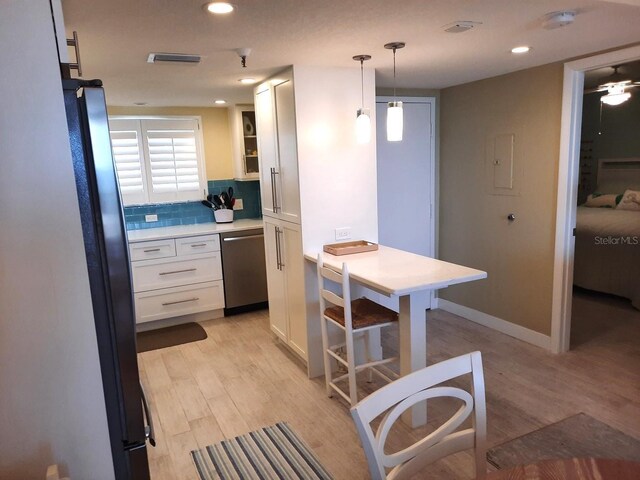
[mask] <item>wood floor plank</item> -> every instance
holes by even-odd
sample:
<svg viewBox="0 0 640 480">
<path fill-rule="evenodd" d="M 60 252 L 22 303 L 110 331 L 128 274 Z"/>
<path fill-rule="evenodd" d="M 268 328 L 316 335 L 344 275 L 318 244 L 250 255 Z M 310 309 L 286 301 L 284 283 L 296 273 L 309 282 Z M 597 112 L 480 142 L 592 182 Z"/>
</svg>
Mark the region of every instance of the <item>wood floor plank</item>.
<svg viewBox="0 0 640 480">
<path fill-rule="evenodd" d="M 172 381 L 190 379 L 192 379 L 191 371 L 180 349 L 174 346 L 171 350 L 162 353 L 162 358 L 168 374 Z"/>
<path fill-rule="evenodd" d="M 163 430 L 168 436 L 186 432 L 190 430 L 189 424 L 179 398 L 176 393 L 174 386 L 154 391 L 155 406 L 155 410 Z"/>
<path fill-rule="evenodd" d="M 190 428 L 195 438 L 199 448 L 203 448 L 218 443 L 226 438 L 222 432 L 218 423 L 213 415 L 201 418 L 189 422 Z"/>
<path fill-rule="evenodd" d="M 182 407 L 186 418 L 189 421 L 205 417 L 211 415 L 211 412 L 207 403 L 198 385 L 194 379 L 190 378 L 175 381 L 174 384 L 175 391 Z"/>
<path fill-rule="evenodd" d="M 222 432 L 226 438 L 232 438 L 247 433 L 251 430 L 244 418 L 230 397 L 225 395 L 207 399 L 207 403 Z"/>
<path fill-rule="evenodd" d="M 199 448 L 199 446 L 192 432 L 188 431 L 183 433 L 171 436 L 168 441 L 168 445 L 171 453 L 170 454 L 173 464 L 177 480 L 193 480 L 198 478 L 194 462 L 191 457 L 190 452 Z"/>
</svg>

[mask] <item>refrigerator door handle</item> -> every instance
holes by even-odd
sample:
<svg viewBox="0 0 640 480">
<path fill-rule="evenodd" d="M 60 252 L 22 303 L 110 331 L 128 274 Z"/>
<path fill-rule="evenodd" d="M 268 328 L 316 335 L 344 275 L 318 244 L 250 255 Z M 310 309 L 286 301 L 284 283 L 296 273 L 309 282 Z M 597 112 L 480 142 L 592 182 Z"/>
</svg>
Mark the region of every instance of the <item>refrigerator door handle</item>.
<svg viewBox="0 0 640 480">
<path fill-rule="evenodd" d="M 140 382 L 141 395 L 143 410 L 147 425 L 145 427 L 145 437 L 154 448 L 156 445 L 155 434 L 151 412 L 150 412 L 144 389 Z"/>
</svg>

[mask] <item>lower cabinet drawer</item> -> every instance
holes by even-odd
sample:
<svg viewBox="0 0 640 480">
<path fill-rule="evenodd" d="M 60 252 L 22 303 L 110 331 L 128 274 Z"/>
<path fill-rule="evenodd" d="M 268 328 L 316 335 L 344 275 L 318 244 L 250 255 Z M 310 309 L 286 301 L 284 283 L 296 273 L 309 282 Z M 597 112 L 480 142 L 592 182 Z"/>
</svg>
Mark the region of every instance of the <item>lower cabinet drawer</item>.
<svg viewBox="0 0 640 480">
<path fill-rule="evenodd" d="M 158 258 L 175 257 L 176 255 L 176 245 L 174 239 L 164 239 L 166 240 L 151 241 L 132 243 L 129 244 L 130 260 L 132 261 L 149 260 Z"/>
<path fill-rule="evenodd" d="M 138 293 L 146 291 L 218 280 L 222 280 L 222 273 L 220 251 L 206 254 L 186 257 L 178 257 L 149 261 L 131 262 L 134 292 Z"/>
<path fill-rule="evenodd" d="M 189 314 L 224 308 L 223 281 L 214 281 L 200 284 L 163 289 L 135 294 L 136 323 L 141 323 Z"/>
</svg>

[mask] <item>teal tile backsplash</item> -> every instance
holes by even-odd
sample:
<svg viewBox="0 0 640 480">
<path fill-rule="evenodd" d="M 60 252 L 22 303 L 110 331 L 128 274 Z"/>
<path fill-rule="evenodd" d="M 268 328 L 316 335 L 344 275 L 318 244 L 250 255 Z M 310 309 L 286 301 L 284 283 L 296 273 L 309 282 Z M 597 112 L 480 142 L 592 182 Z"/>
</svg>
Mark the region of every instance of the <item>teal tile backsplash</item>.
<svg viewBox="0 0 640 480">
<path fill-rule="evenodd" d="M 131 230 L 180 225 L 186 225 L 215 222 L 212 210 L 198 202 L 180 202 L 178 203 L 145 205 L 125 207 L 124 211 L 127 230 Z M 234 219 L 261 218 L 260 190 L 258 181 L 238 181 L 231 179 L 227 180 L 208 181 L 208 192 L 216 195 L 230 187 L 234 188 L 234 196 L 243 200 L 243 210 L 234 210 Z M 158 216 L 158 222 L 145 222 L 145 215 L 154 214 Z"/>
</svg>

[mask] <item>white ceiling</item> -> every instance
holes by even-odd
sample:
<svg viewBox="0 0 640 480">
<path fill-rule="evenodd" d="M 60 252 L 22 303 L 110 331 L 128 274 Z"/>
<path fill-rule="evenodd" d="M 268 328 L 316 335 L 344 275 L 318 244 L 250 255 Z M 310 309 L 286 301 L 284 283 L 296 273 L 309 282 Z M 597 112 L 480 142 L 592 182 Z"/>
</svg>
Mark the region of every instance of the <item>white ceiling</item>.
<svg viewBox="0 0 640 480">
<path fill-rule="evenodd" d="M 639 42 L 640 9 L 638 0 L 601 1 L 595 0 L 381 0 L 231 0 L 238 8 L 228 16 L 213 16 L 203 10 L 203 0 L 62 0 L 68 36 L 75 29 L 79 33 L 84 78 L 100 78 L 104 81 L 110 105 L 127 105 L 142 101 L 155 106 L 207 106 L 216 98 L 226 99 L 230 103 L 252 102 L 251 87 L 242 86 L 236 81 L 244 75 L 262 79 L 290 64 L 357 67 L 351 56 L 365 53 L 374 56 L 366 65 L 375 68 L 377 86 L 392 86 L 392 54 L 382 46 L 390 41 L 405 41 L 408 45 L 397 53 L 398 87 L 415 88 L 441 88 L 633 43 Z M 145 63 L 149 52 L 194 53 L 204 55 L 200 65 L 166 65 Z M 575 23 L 567 27 L 551 30 L 541 28 L 545 13 L 570 9 L 579 11 Z M 459 19 L 483 22 L 471 31 L 459 34 L 445 33 L 441 27 Z M 233 50 L 241 47 L 253 48 L 245 69 L 240 68 L 240 60 Z M 517 56 L 510 53 L 511 47 L 523 44 L 533 47 L 529 54 Z"/>
</svg>

